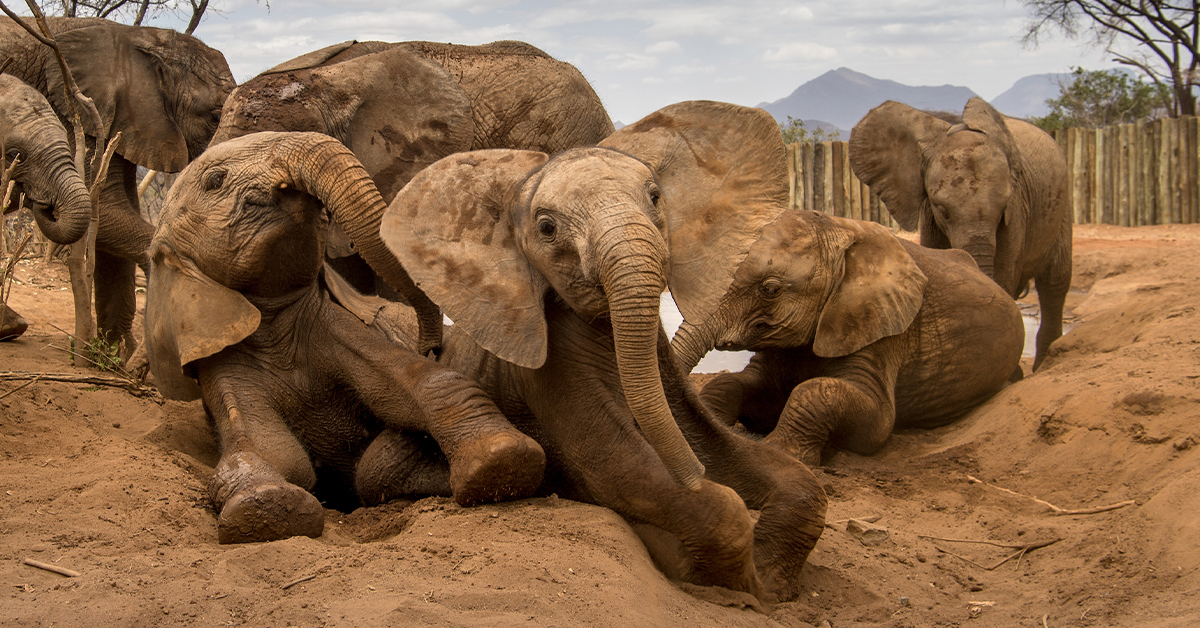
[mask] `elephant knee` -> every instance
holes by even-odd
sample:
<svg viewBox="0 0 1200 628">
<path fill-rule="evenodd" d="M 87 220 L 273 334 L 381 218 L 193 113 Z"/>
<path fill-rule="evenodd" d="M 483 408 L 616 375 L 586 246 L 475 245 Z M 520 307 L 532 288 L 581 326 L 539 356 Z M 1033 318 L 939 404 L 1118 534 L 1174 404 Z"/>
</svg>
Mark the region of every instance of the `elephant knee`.
<svg viewBox="0 0 1200 628">
<path fill-rule="evenodd" d="M 355 478 L 356 493 L 363 504 L 367 506 L 382 504 L 402 496 L 413 495 L 429 495 L 450 496 L 451 490 L 449 463 L 432 438 L 422 434 L 410 434 L 388 428 L 374 439 L 356 465 Z"/>
</svg>

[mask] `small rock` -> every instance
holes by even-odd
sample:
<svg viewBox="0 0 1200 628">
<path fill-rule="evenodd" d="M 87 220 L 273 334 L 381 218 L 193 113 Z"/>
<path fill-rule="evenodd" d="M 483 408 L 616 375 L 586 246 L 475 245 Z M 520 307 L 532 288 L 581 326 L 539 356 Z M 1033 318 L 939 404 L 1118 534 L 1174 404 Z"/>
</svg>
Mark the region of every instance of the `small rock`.
<svg viewBox="0 0 1200 628">
<path fill-rule="evenodd" d="M 857 539 L 865 546 L 874 546 L 878 545 L 889 538 L 889 534 L 886 527 L 874 525 L 875 524 L 859 519 L 850 519 L 847 523 L 846 532 Z"/>
<path fill-rule="evenodd" d="M 112 425 L 112 427 L 116 428 L 120 428 L 121 427 L 121 423 L 119 422 L 113 422 Z"/>
<path fill-rule="evenodd" d="M 908 597 L 901 596 L 898 600 L 899 605 L 903 607 L 910 607 L 910 601 Z"/>
</svg>

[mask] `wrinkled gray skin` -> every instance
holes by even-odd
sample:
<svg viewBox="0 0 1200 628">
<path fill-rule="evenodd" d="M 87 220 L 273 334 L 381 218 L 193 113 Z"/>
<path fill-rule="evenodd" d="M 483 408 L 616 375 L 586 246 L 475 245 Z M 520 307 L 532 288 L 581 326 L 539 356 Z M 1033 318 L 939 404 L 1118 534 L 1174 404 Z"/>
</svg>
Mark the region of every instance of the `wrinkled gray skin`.
<svg viewBox="0 0 1200 628">
<path fill-rule="evenodd" d="M 169 193 L 151 249 L 153 267 L 147 297 L 147 343 L 151 367 L 163 395 L 181 400 L 202 397 L 219 436 L 220 456 L 209 490 L 219 511 L 218 538 L 221 543 L 264 541 L 298 535 L 319 536 L 323 530 L 324 509 L 311 492 L 320 480 L 331 503 L 375 505 L 403 495 L 451 494 L 463 505 L 530 495 L 541 481 L 545 457 L 537 443 L 514 428 L 474 382 L 389 340 L 385 320 L 377 320 L 382 299 L 368 302 L 322 268 L 329 223 L 337 220 L 386 279 L 400 270 L 379 240 L 377 227 L 384 205 L 370 179 L 345 147 L 328 136 L 312 133 L 263 133 L 232 140 L 206 152 L 183 171 Z"/>
<path fill-rule="evenodd" d="M 1072 215 L 1068 200 L 1065 159 L 1052 137 L 1031 124 L 1003 116 L 982 99 L 972 98 L 964 108 L 962 124 L 953 124 L 891 100 L 870 111 L 851 131 L 850 161 L 856 175 L 878 193 L 892 215 L 906 230 L 920 229 L 922 245 L 933 249 L 958 248 L 969 252 L 983 272 L 994 279 L 1011 297 L 1019 297 L 1033 279 L 1039 298 L 1041 323 L 1037 336 L 1034 369 L 1041 367 L 1052 342 L 1062 335 L 1062 313 L 1072 274 Z"/>
<path fill-rule="evenodd" d="M 222 104 L 235 84 L 222 54 L 193 37 L 153 27 L 134 27 L 96 18 L 48 18 L 48 23 L 82 92 L 94 101 L 110 138 L 120 131 L 123 138 L 113 158 L 100 197 L 100 216 L 97 233 L 95 298 L 98 329 L 107 342 L 122 343 L 122 358 L 127 358 L 138 344 L 131 333 L 135 313 L 134 278 L 137 265 L 150 269 L 146 251 L 155 228 L 141 217 L 136 191 L 136 166 L 167 172 L 177 172 L 203 151 L 217 126 Z M 60 72 L 53 53 L 7 17 L 0 17 L 0 59 L 13 58 L 6 71 L 34 87 L 47 98 L 66 129 L 73 149 L 74 133 L 64 94 Z M 98 130 L 85 128 L 90 146 Z"/>
<path fill-rule="evenodd" d="M 13 187 L 7 214 L 18 210 L 22 193 L 41 231 L 52 241 L 68 245 L 85 235 L 90 220 L 92 206 L 87 188 L 75 167 L 65 130 L 42 95 L 19 79 L 3 73 L 0 77 L 0 149 L 5 157 L 0 162 L 5 167 L 14 162 L 18 163 L 12 174 Z M 20 315 L 5 305 L 0 310 L 0 341 L 16 338 L 25 332 L 29 325 Z"/>
<path fill-rule="evenodd" d="M 1020 360 L 1025 336 L 1018 306 L 960 250 L 931 250 L 900 239 L 879 225 L 833 217 L 815 212 L 788 211 L 768 227 L 738 270 L 731 288 L 716 311 L 701 324 L 683 323 L 672 341 L 684 370 L 689 372 L 710 348 L 756 351 L 744 371 L 719 375 L 705 386 L 701 399 L 729 424 L 737 422 L 811 467 L 820 464 L 822 449 L 829 445 L 869 456 L 882 447 L 895 427 L 935 427 L 953 421 L 1000 390 Z"/>
<path fill-rule="evenodd" d="M 226 103 L 213 144 L 256 131 L 316 131 L 338 138 L 355 153 L 388 202 L 418 171 L 450 153 L 489 148 L 511 148 L 535 150 L 551 154 L 571 147 L 595 144 L 613 132 L 613 125 L 593 89 L 576 69 L 523 42 L 504 41 L 480 46 L 470 46 L 424 42 L 347 42 L 316 51 L 277 66 L 239 86 Z M 334 229 L 330 253 L 336 270 L 363 292 L 374 293 L 382 287 Z M 436 349 L 442 316 L 424 294 L 406 285 L 397 286 L 400 299 L 414 305 L 422 317 L 423 349 Z"/>
<path fill-rule="evenodd" d="M 76 168 L 66 131 L 43 96 L 18 78 L 5 74 L 0 76 L 0 145 L 4 152 L 4 165 L 20 162 L 12 174 L 15 184 L 8 213 L 19 209 L 17 200 L 23 193 L 41 231 L 51 241 L 62 244 L 73 243 L 85 234 L 90 221 L 91 205 L 87 187 Z"/>
<path fill-rule="evenodd" d="M 787 206 L 784 148 L 774 120 L 761 110 L 709 102 L 689 102 L 667 107 L 613 134 L 597 147 L 571 149 L 550 158 L 543 153 L 512 150 L 475 151 L 443 158 L 416 176 L 391 202 L 380 235 L 420 286 L 453 320 L 440 361 L 480 382 L 508 418 L 546 450 L 548 470 L 542 490 L 611 508 L 633 523 L 661 567 L 673 578 L 752 593 L 767 602 L 796 597 L 798 572 L 823 529 L 825 496 L 810 471 L 783 453 L 733 434 L 700 403 L 694 388 L 676 364 L 659 319 L 659 298 L 666 285 L 685 313 L 718 299 L 726 287 L 712 277 L 730 277 L 763 226 Z M 761 509 L 761 518 L 753 522 L 747 508 Z"/>
</svg>

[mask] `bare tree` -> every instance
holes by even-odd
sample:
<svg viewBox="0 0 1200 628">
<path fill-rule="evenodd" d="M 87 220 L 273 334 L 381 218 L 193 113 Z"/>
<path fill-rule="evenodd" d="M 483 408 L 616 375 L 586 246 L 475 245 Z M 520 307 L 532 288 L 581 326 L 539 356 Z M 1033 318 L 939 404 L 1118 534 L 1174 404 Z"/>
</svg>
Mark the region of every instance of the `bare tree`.
<svg viewBox="0 0 1200 628">
<path fill-rule="evenodd" d="M 1200 57 L 1197 46 L 1200 23 L 1200 1 L 1172 0 L 1020 0 L 1032 16 L 1024 36 L 1024 42 L 1036 46 L 1039 35 L 1049 30 L 1057 30 L 1072 38 L 1084 36 L 1113 55 L 1116 62 L 1137 68 L 1158 84 L 1169 86 L 1174 96 L 1173 116 L 1197 114 L 1195 86 L 1200 79 Z M 1134 52 L 1124 53 L 1120 45 L 1128 42 L 1135 44 Z"/>
<path fill-rule="evenodd" d="M 199 25 L 201 20 L 209 7 L 209 0 L 38 0 L 38 4 L 45 14 L 72 17 L 98 17 L 125 22 L 135 25 L 141 25 L 145 19 L 161 13 L 190 14 L 185 34 L 192 34 Z"/>
</svg>

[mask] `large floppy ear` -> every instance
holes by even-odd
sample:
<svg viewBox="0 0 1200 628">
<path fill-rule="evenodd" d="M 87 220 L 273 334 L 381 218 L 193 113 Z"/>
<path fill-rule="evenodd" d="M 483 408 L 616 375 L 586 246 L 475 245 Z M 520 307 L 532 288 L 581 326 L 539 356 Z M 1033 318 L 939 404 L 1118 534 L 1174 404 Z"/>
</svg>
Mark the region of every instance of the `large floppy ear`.
<svg viewBox="0 0 1200 628">
<path fill-rule="evenodd" d="M 896 101 L 888 101 L 871 110 L 852 130 L 849 142 L 849 160 L 856 176 L 878 194 L 889 211 L 904 230 L 917 230 L 921 208 L 927 197 L 923 180 L 924 172 L 923 156 L 952 128 L 950 123 Z"/>
<path fill-rule="evenodd" d="M 446 157 L 422 171 L 398 193 L 384 214 L 379 234 L 413 280 L 445 313 L 483 348 L 503 359 L 526 368 L 539 368 L 546 360 L 547 330 L 542 301 L 549 284 L 526 260 L 513 230 L 513 212 L 518 209 L 522 183 L 548 160 L 547 154 L 531 151 L 497 149 L 467 152 Z"/>
<path fill-rule="evenodd" d="M 999 148 L 1007 157 L 1011 181 L 1015 190 L 1023 168 L 1023 161 L 1019 150 L 1003 115 L 981 98 L 972 97 L 964 108 L 963 117 L 964 125 L 971 130 L 985 134 L 991 142 Z M 1005 224 L 1010 224 L 1011 214 L 1017 204 L 1014 199 L 1005 210 L 1004 216 Z"/>
<path fill-rule="evenodd" d="M 850 232 L 852 238 L 840 240 L 847 245 L 842 256 L 842 276 L 825 304 L 818 322 L 813 348 L 815 354 L 822 357 L 838 357 L 850 354 L 882 338 L 901 333 L 909 327 L 921 308 L 927 279 L 898 239 L 887 229 L 879 225 L 831 218 L 837 226 Z"/>
<path fill-rule="evenodd" d="M 685 320 L 699 322 L 717 308 L 738 267 L 765 226 L 786 209 L 788 202 L 786 151 L 776 121 L 762 109 L 708 101 L 691 101 L 671 105 L 617 131 L 599 145 L 620 150 L 646 163 L 657 177 L 668 225 L 667 238 L 670 255 L 668 286 Z"/>
<path fill-rule="evenodd" d="M 260 321 L 260 312 L 239 293 L 217 283 L 183 261 L 166 246 L 156 245 L 152 258 L 152 271 L 149 279 L 145 317 L 148 360 L 156 383 L 164 397 L 189 401 L 200 397 L 200 389 L 187 368 L 189 363 L 212 355 L 246 338 L 257 329 Z"/>
<path fill-rule="evenodd" d="M 375 182 L 385 201 L 390 201 L 416 173 L 445 156 L 470 149 L 475 132 L 471 103 L 457 82 L 444 67 L 423 57 L 407 46 L 399 46 L 312 71 L 312 82 L 326 90 L 322 104 L 333 119 L 341 120 L 346 126 L 326 131 L 351 149 Z"/>
<path fill-rule="evenodd" d="M 319 67 L 358 42 L 354 40 L 347 40 L 315 51 L 309 52 L 279 64 L 260 73 L 260 75 L 278 73 Z"/>
<path fill-rule="evenodd" d="M 175 88 L 162 65 L 162 56 L 173 50 L 182 35 L 165 29 L 133 27 L 117 24 L 100 24 L 59 33 L 56 37 L 72 74 L 83 93 L 93 99 L 110 138 L 120 131 L 123 137 L 118 152 L 128 160 L 144 167 L 165 172 L 178 172 L 187 164 L 189 156 L 185 135 L 174 120 L 165 98 L 166 90 Z M 93 136 L 99 131 L 85 123 L 85 130 Z M 52 87 L 50 92 L 61 91 Z"/>
</svg>

